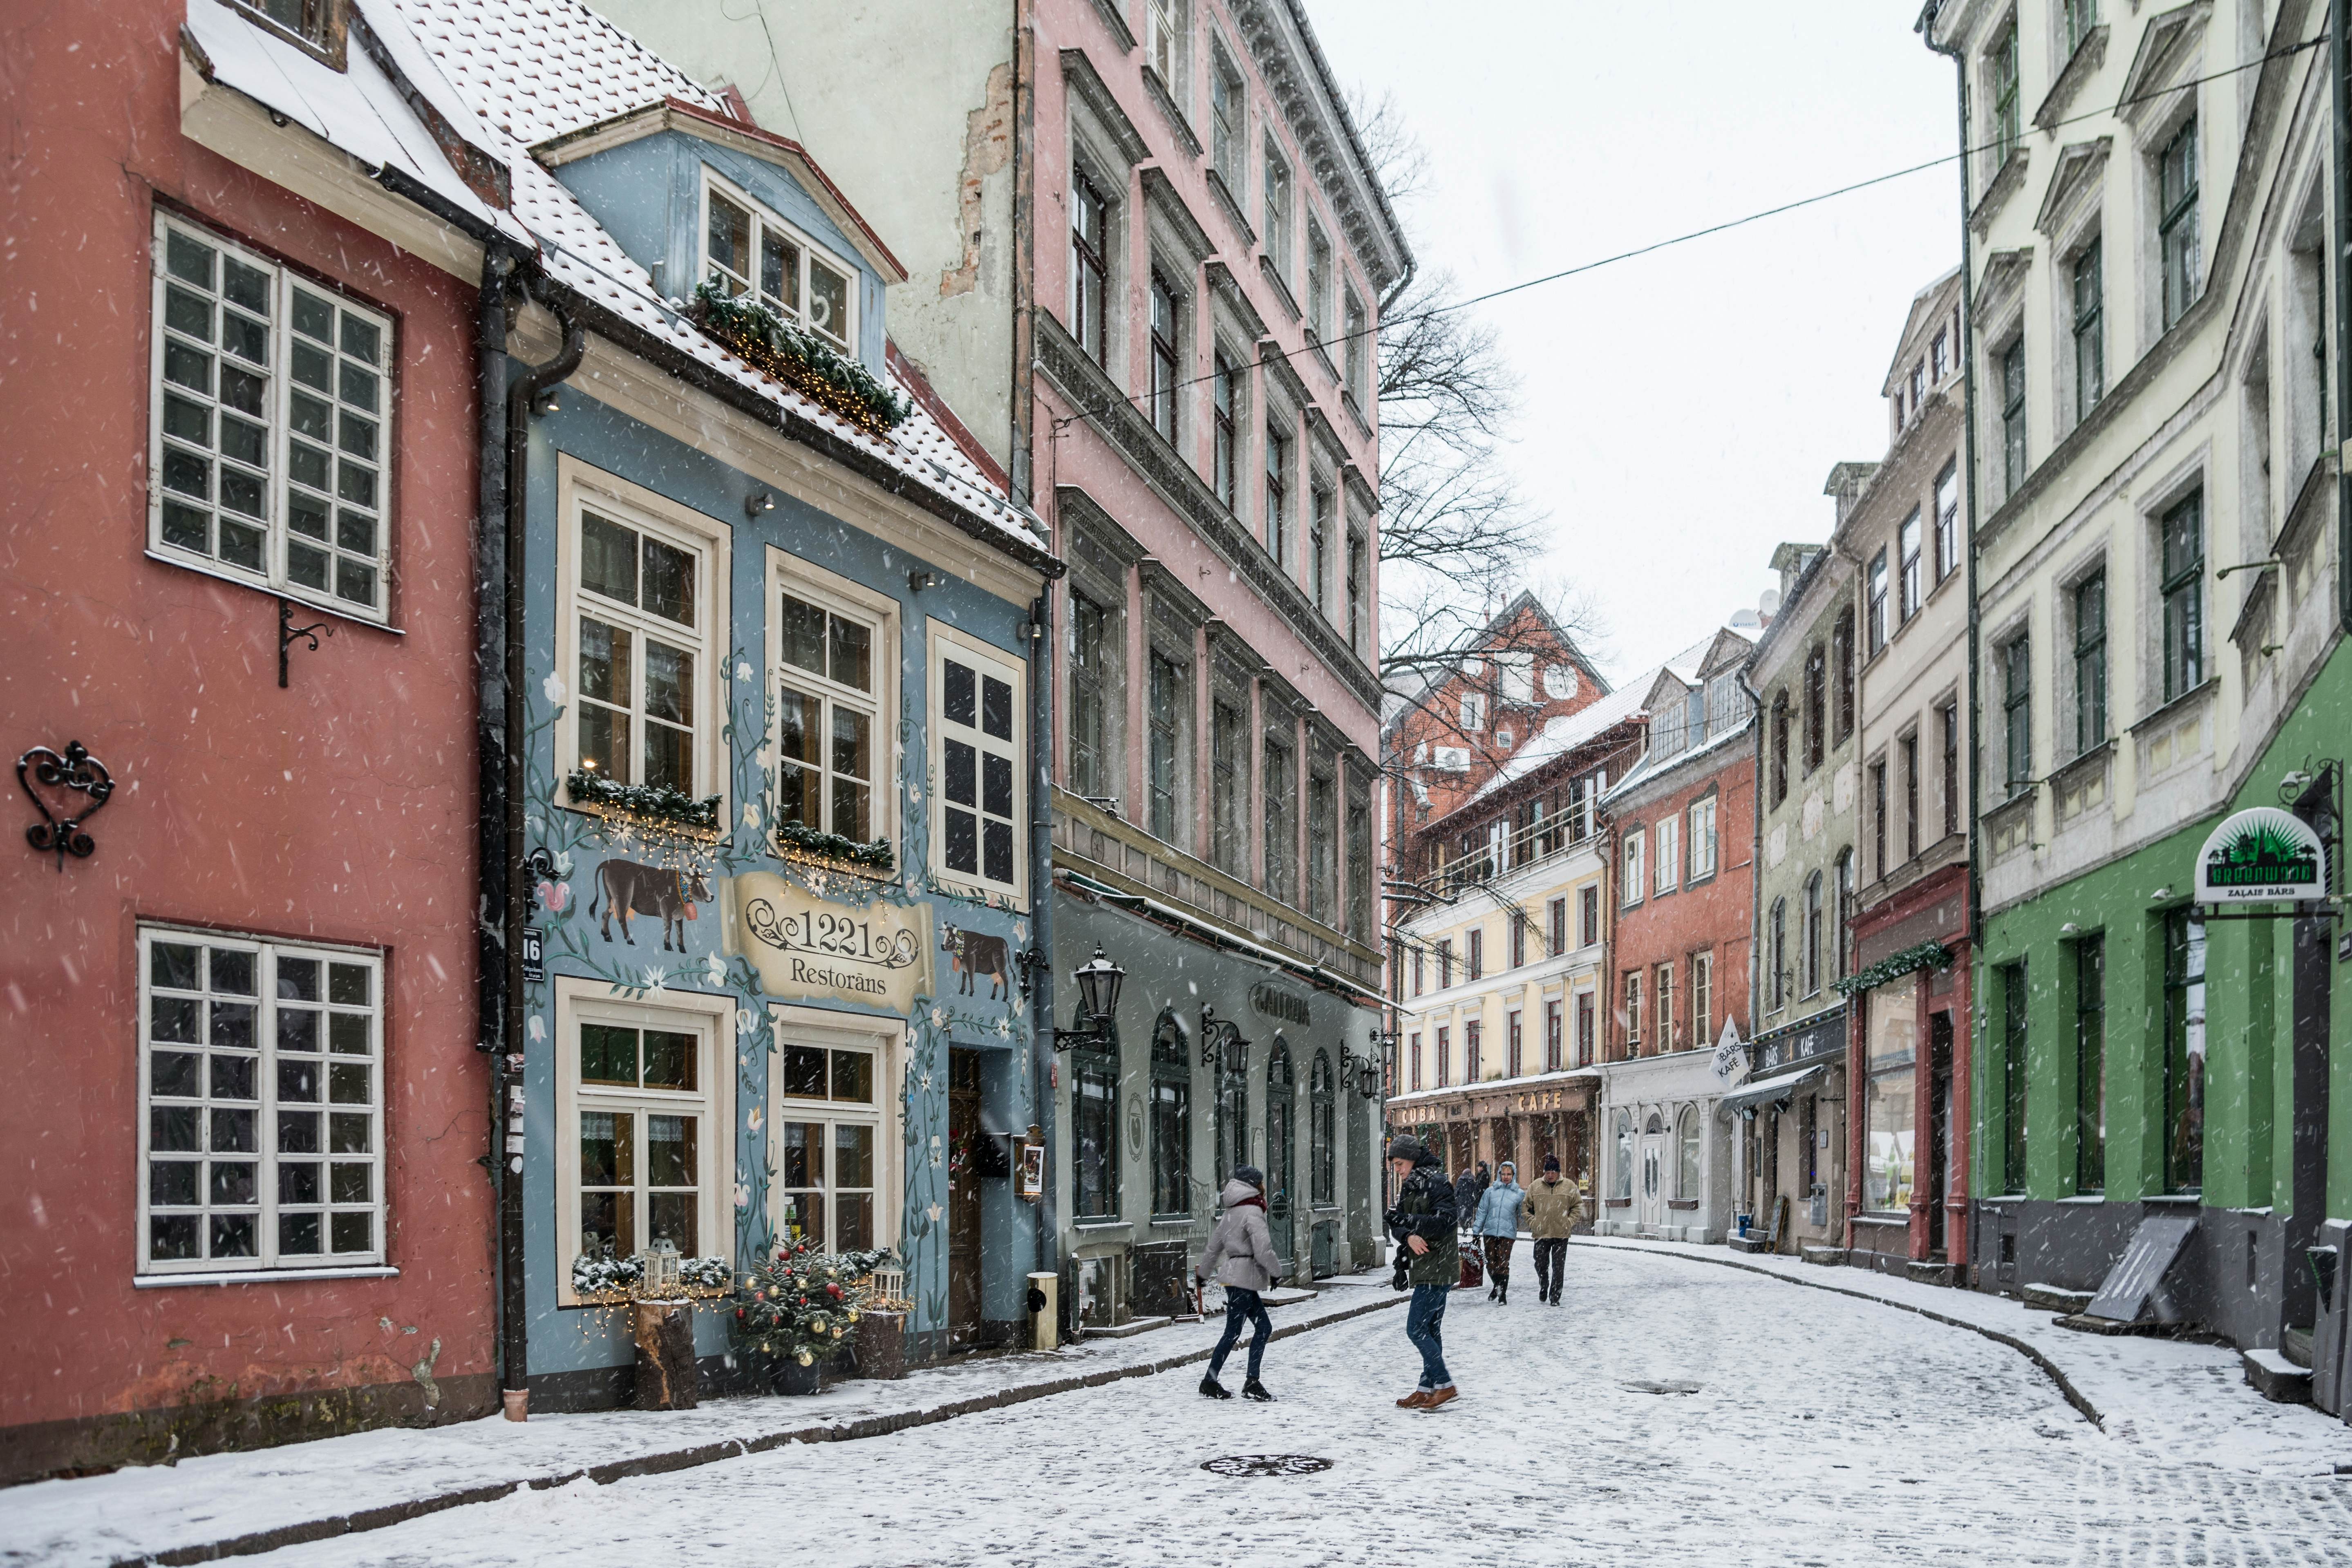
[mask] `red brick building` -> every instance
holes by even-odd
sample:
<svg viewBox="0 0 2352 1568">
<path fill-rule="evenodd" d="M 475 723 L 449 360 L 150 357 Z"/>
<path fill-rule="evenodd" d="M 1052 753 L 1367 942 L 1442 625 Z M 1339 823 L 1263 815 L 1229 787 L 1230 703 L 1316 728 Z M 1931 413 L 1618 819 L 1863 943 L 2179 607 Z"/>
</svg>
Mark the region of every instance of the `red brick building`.
<svg viewBox="0 0 2352 1568">
<path fill-rule="evenodd" d="M 291 38 L 321 100 L 372 104 L 379 145 L 348 147 L 237 92 L 232 78 L 285 34 L 255 5 L 88 0 L 21 12 L 15 35 L 10 288 L 0 322 L 11 543 L 0 587 L 14 672 L 0 700 L 11 755 L 79 742 L 112 779 L 86 856 L 32 854 L 15 830 L 0 976 L 15 1069 L 0 1117 L 0 1265 L 19 1342 L 0 1380 L 0 1480 L 399 1421 L 449 1421 L 495 1409 L 488 1076 L 475 1044 L 476 782 L 473 524 L 478 495 L 475 322 L 483 247 L 446 214 L 489 233 L 505 216 L 427 155 L 435 132 L 370 48 L 356 8 L 320 6 L 313 37 Z"/>
</svg>

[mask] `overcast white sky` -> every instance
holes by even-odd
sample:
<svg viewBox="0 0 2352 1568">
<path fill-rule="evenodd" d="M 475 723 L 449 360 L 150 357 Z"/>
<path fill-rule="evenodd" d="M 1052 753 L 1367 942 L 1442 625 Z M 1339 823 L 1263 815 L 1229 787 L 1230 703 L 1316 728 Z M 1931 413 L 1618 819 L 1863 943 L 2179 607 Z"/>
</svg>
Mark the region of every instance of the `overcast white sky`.
<svg viewBox="0 0 2352 1568">
<path fill-rule="evenodd" d="M 1522 379 L 1522 417 L 1509 459 L 1555 531 L 1541 575 L 1590 596 L 1600 623 L 1590 651 L 1614 682 L 1690 644 L 1775 581 L 1766 563 L 1779 541 L 1826 539 L 1833 517 L 1822 486 L 1835 461 L 1881 457 L 1886 442 L 1880 388 L 1913 294 L 1958 262 L 1958 174 L 1952 165 L 1483 306 Z M 1584 0 L 1307 0 L 1310 15 L 1340 83 L 1393 94 L 1430 154 L 1424 194 L 1406 216 L 1422 268 L 1450 271 L 1470 295 L 1951 153 L 1957 145 L 1954 68 L 1913 33 L 1917 0 L 1670 0 L 1635 5 Z"/>
</svg>

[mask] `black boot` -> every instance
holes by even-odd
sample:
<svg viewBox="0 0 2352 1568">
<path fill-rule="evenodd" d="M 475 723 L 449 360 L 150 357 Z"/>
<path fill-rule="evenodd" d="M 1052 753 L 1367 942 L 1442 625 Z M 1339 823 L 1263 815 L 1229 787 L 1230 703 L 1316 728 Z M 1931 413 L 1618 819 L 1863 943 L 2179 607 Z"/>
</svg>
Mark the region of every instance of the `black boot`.
<svg viewBox="0 0 2352 1568">
<path fill-rule="evenodd" d="M 1245 1398 L 1259 1402 L 1272 1402 L 1275 1398 L 1257 1378 L 1252 1377 L 1245 1381 L 1243 1392 Z"/>
<path fill-rule="evenodd" d="M 1214 1399 L 1229 1399 L 1233 1396 L 1217 1380 L 1213 1373 L 1204 1374 L 1198 1390 L 1203 1396 Z"/>
<path fill-rule="evenodd" d="M 1498 1305 L 1507 1305 L 1507 1282 L 1496 1286 L 1496 1300 Z"/>
</svg>

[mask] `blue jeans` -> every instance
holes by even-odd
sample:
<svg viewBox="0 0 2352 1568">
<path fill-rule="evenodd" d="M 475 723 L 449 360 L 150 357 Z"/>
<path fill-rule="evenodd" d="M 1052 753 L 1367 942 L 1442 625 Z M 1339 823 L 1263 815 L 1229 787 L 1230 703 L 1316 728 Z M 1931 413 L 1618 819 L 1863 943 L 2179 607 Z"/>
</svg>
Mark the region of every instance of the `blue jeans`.
<svg viewBox="0 0 2352 1568">
<path fill-rule="evenodd" d="M 1444 1284 L 1415 1285 L 1409 1309 L 1406 1329 L 1407 1337 L 1422 1355 L 1424 1369 L 1419 1386 L 1423 1391 L 1452 1387 L 1453 1381 L 1444 1361 L 1442 1351 L 1442 1325 L 1450 1287 Z"/>
<path fill-rule="evenodd" d="M 1225 1289 L 1226 1318 L 1224 1330 L 1209 1363 L 1208 1373 L 1213 1380 L 1219 1374 L 1246 1322 L 1255 1325 L 1247 1355 L 1247 1377 L 1254 1382 L 1259 1377 L 1265 1348 L 1270 1338 L 1272 1324 L 1259 1292 L 1228 1285 Z"/>
</svg>

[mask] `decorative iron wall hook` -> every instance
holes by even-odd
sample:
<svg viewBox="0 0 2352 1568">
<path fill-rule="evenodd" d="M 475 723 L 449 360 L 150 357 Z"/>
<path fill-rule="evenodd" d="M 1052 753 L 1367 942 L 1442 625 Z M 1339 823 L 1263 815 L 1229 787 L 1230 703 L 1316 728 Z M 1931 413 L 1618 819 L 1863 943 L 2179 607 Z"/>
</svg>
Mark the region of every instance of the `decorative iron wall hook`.
<svg viewBox="0 0 2352 1568">
<path fill-rule="evenodd" d="M 37 852 L 56 854 L 61 874 L 67 854 L 85 859 L 94 852 L 94 842 L 83 826 L 108 801 L 114 787 L 110 772 L 76 740 L 61 754 L 47 747 L 36 747 L 20 755 L 16 765 L 20 784 L 42 816 L 43 821 L 26 828 L 26 838 Z M 77 794 L 84 803 L 77 809 L 68 810 Z M 44 791 L 69 793 L 53 801 Z"/>
<path fill-rule="evenodd" d="M 299 627 L 291 625 L 291 601 L 281 597 L 279 603 L 278 669 L 278 684 L 282 689 L 289 688 L 289 650 L 296 639 L 305 639 L 310 649 L 315 651 L 320 648 L 319 635 L 334 636 L 334 627 L 331 623 L 324 621 Z"/>
</svg>

